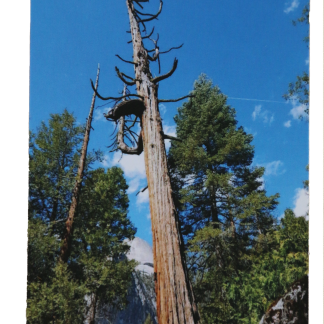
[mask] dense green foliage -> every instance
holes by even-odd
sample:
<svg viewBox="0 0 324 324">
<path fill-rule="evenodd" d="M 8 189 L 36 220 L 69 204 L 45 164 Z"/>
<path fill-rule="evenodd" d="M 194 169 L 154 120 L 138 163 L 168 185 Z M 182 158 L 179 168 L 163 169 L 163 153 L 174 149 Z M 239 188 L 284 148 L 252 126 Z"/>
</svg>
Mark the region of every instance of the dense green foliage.
<svg viewBox="0 0 324 324">
<path fill-rule="evenodd" d="M 307 244 L 307 222 L 303 219 L 298 219 L 293 216 L 291 211 L 286 211 L 286 215 L 279 227 L 271 214 L 276 207 L 279 195 L 267 196 L 262 184 L 263 168 L 251 166 L 255 150 L 251 144 L 253 137 L 236 125 L 235 110 L 226 104 L 226 96 L 203 74 L 195 84 L 192 94 L 196 96 L 179 108 L 175 120 L 177 127 L 177 135 L 183 142 L 172 142 L 168 158 L 173 190 L 181 223 L 181 228 L 187 251 L 187 261 L 203 323 L 258 323 L 267 307 L 291 283 L 307 271 L 307 245 L 295 246 L 300 235 Z M 289 235 L 294 235 L 292 242 Z"/>
<path fill-rule="evenodd" d="M 87 158 L 82 189 L 74 225 L 71 256 L 67 264 L 59 264 L 58 259 L 65 222 L 71 200 L 72 189 L 74 185 L 84 131 L 84 126 L 77 126 L 74 116 L 66 111 L 62 114 L 51 115 L 48 125 L 42 123 L 40 128 L 30 136 L 30 152 L 28 257 L 27 319 L 28 323 L 81 323 L 89 307 L 84 296 L 95 296 L 95 307 L 103 302 L 113 304 L 118 308 L 125 306 L 127 290 L 135 264 L 124 257 L 129 247 L 122 242 L 127 238 L 132 239 L 136 231 L 127 216 L 128 202 L 126 191 L 128 187 L 121 169 L 115 167 L 107 170 L 101 169 L 91 170 L 90 165 L 100 158 L 100 152 L 92 152 Z"/>
</svg>

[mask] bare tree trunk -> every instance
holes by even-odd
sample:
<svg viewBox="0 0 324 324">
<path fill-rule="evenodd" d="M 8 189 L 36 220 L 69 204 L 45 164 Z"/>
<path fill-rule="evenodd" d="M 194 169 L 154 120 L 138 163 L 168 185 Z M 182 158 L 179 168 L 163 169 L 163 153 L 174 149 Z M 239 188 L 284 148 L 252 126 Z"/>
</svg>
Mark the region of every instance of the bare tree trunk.
<svg viewBox="0 0 324 324">
<path fill-rule="evenodd" d="M 89 324 L 95 324 L 95 320 L 97 304 L 97 296 L 96 294 L 92 294 L 90 298 L 91 298 L 91 302 L 89 312 Z"/>
<path fill-rule="evenodd" d="M 81 188 L 86 159 L 88 145 L 90 137 L 91 125 L 92 120 L 93 116 L 93 112 L 95 103 L 96 93 L 94 93 L 92 99 L 89 115 L 87 121 L 85 133 L 82 148 L 78 170 L 75 185 L 73 190 L 72 199 L 70 207 L 68 216 L 65 224 L 66 228 L 62 247 L 60 253 L 60 260 L 66 263 L 70 254 L 70 249 L 72 234 L 72 227 L 75 215 Z M 95 88 L 97 89 L 98 85 L 100 68 L 98 64 Z"/>
<path fill-rule="evenodd" d="M 158 106 L 158 82 L 170 76 L 178 65 L 175 58 L 173 69 L 166 75 L 153 78 L 150 71 L 148 54 L 143 44 L 138 22 L 134 14 L 135 10 L 132 1 L 126 0 L 130 22 L 133 50 L 133 58 L 135 65 L 135 77 L 138 95 L 142 97 L 145 108 L 141 120 L 145 163 L 148 185 L 152 225 L 153 241 L 154 267 L 156 283 L 155 283 L 157 299 L 157 316 L 160 324 L 172 323 L 177 324 L 199 323 L 199 314 L 195 303 L 193 291 L 187 274 L 178 219 L 172 195 L 170 179 L 167 167 L 167 161 L 161 119 Z"/>
</svg>

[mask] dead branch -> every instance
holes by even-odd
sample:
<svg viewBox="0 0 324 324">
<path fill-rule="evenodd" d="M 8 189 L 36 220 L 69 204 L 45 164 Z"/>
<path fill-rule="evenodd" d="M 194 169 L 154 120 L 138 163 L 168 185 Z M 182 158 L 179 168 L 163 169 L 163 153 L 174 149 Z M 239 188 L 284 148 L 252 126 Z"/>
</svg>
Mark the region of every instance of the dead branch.
<svg viewBox="0 0 324 324">
<path fill-rule="evenodd" d="M 144 97 L 136 94 L 128 94 L 124 96 L 116 97 L 103 97 L 99 94 L 95 88 L 92 80 L 90 78 L 92 88 L 95 92 L 97 97 L 101 99 L 102 100 L 120 100 L 124 98 L 131 97 L 137 97 L 143 99 L 144 99 Z"/>
<path fill-rule="evenodd" d="M 152 16 L 150 17 L 155 16 L 153 14 L 143 13 L 134 8 L 135 12 L 138 14 L 145 16 Z"/>
<path fill-rule="evenodd" d="M 166 51 L 160 52 L 160 54 L 164 54 L 169 52 L 174 49 L 178 49 L 182 47 L 184 44 L 185 43 L 181 44 L 181 45 L 177 47 L 173 47 Z"/>
<path fill-rule="evenodd" d="M 151 56 L 147 54 L 148 59 L 151 61 L 156 61 L 156 60 L 158 61 L 159 73 L 161 73 L 160 61 L 159 56 L 159 48 L 158 46 L 159 34 L 157 34 L 157 38 L 156 40 L 152 39 L 149 36 L 149 38 L 154 44 L 155 48 L 155 52 L 152 58 Z"/>
<path fill-rule="evenodd" d="M 154 83 L 156 83 L 165 79 L 169 77 L 173 74 L 177 67 L 178 61 L 176 57 L 174 60 L 174 61 L 172 69 L 167 73 L 163 75 L 156 77 L 151 80 Z"/>
<path fill-rule="evenodd" d="M 119 57 L 118 58 L 124 62 L 128 63 L 133 64 L 136 66 L 138 64 L 132 61 L 129 61 L 125 60 L 122 58 L 117 54 L 115 56 Z"/>
<path fill-rule="evenodd" d="M 164 134 L 163 132 L 163 139 L 167 139 L 174 140 L 181 142 L 182 142 L 182 140 L 178 138 L 174 137 L 170 135 Z"/>
<path fill-rule="evenodd" d="M 148 186 L 146 186 L 146 187 L 137 192 L 136 196 L 140 193 L 146 191 L 144 190 L 148 189 Z"/>
<path fill-rule="evenodd" d="M 154 20 L 155 19 L 159 16 L 162 10 L 163 2 L 164 1 L 160 0 L 160 5 L 159 10 L 156 14 L 149 18 L 145 19 L 141 19 L 137 22 L 142 23 Z"/>
<path fill-rule="evenodd" d="M 134 2 L 138 5 L 143 9 L 145 9 L 143 7 L 139 2 L 139 1 L 134 0 Z"/>
<path fill-rule="evenodd" d="M 143 36 L 142 39 L 145 39 L 150 38 L 150 35 L 151 37 L 154 31 L 154 27 L 155 28 L 154 26 L 150 34 L 146 36 Z"/>
<path fill-rule="evenodd" d="M 123 73 L 122 74 L 116 66 L 115 69 L 119 78 L 126 84 L 130 86 L 134 85 L 136 84 L 136 80 L 131 78 L 131 77 L 128 76 Z M 131 80 L 133 81 L 128 81 L 124 78 L 127 78 Z"/>
<path fill-rule="evenodd" d="M 188 95 L 181 97 L 177 99 L 158 99 L 159 104 L 161 102 L 177 102 L 186 98 L 192 98 L 196 96 L 194 95 Z"/>
<path fill-rule="evenodd" d="M 124 129 L 125 121 L 123 116 L 119 118 L 120 122 L 120 127 L 117 135 L 118 149 L 123 153 L 128 154 L 139 155 L 142 153 L 143 149 L 142 130 L 140 133 L 139 138 L 137 142 L 137 146 L 132 148 L 125 144 L 124 139 Z"/>
</svg>

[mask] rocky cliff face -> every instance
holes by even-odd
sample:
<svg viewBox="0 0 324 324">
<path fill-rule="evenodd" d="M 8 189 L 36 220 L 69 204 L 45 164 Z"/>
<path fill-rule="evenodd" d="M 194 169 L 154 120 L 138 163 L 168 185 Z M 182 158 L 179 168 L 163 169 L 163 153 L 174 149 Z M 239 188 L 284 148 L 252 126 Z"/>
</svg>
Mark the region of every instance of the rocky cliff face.
<svg viewBox="0 0 324 324">
<path fill-rule="evenodd" d="M 262 318 L 259 324 L 308 324 L 308 276 L 306 276 L 301 279 L 297 281 L 292 285 L 287 293 L 278 300 L 271 304 L 266 314 Z"/>
<path fill-rule="evenodd" d="M 151 246 L 145 241 L 139 238 L 136 238 L 132 241 L 127 242 L 130 246 L 130 250 L 127 256 L 128 259 L 134 259 L 139 263 L 133 276 L 131 288 L 129 289 L 128 298 L 129 303 L 125 310 L 120 311 L 116 311 L 107 305 L 101 308 L 97 311 L 96 324 L 143 324 L 149 315 L 150 315 L 153 324 L 157 324 L 156 311 L 156 303 L 154 287 L 153 255 Z"/>
</svg>

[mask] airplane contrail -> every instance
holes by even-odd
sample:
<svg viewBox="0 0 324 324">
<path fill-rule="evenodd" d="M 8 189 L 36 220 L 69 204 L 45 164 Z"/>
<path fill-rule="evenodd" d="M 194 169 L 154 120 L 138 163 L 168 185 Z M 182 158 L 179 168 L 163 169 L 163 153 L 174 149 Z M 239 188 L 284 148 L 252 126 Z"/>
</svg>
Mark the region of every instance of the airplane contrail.
<svg viewBox="0 0 324 324">
<path fill-rule="evenodd" d="M 285 104 L 288 102 L 284 101 L 277 101 L 269 100 L 255 99 L 243 98 L 227 97 L 227 99 L 243 100 L 250 101 L 260 101 L 265 102 L 280 103 L 285 103 Z"/>
</svg>

